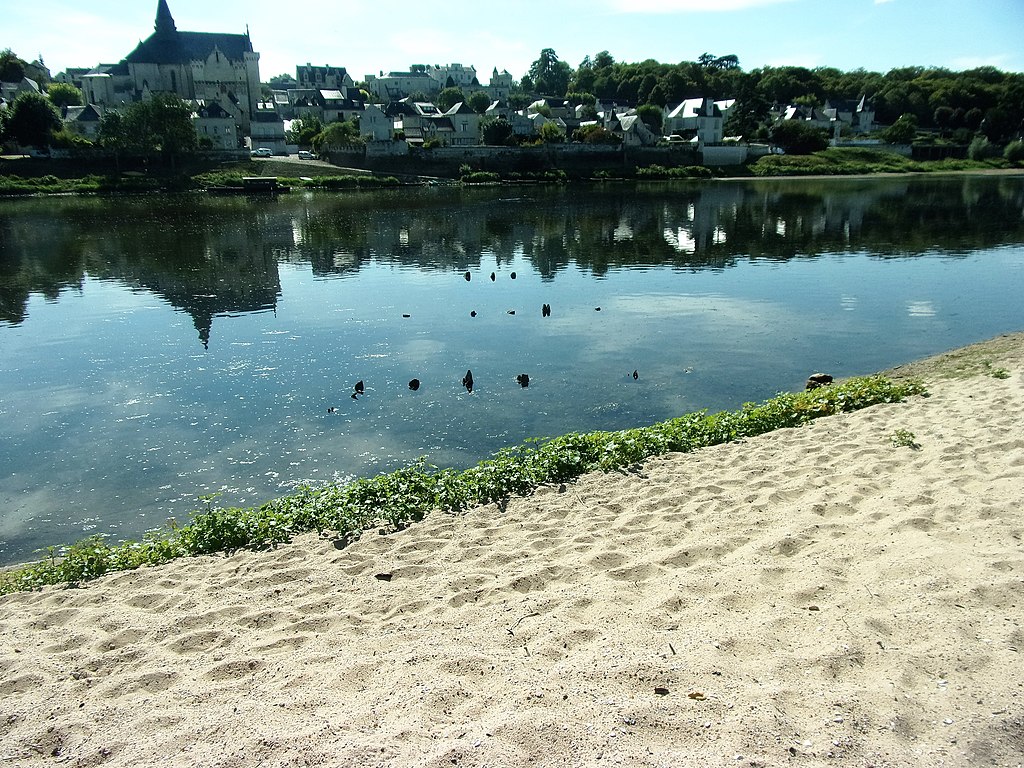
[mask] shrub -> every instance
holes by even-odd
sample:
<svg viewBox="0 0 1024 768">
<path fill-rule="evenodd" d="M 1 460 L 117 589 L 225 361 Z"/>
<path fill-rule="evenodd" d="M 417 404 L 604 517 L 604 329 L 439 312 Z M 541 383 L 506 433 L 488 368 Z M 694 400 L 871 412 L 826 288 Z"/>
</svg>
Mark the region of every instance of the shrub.
<svg viewBox="0 0 1024 768">
<path fill-rule="evenodd" d="M 772 131 L 771 140 L 789 154 L 803 155 L 823 150 L 828 146 L 828 136 L 824 130 L 796 120 L 787 120 L 778 124 Z"/>
<path fill-rule="evenodd" d="M 494 183 L 498 182 L 502 179 L 499 174 L 494 172 L 476 171 L 461 174 L 461 182 L 469 184 Z"/>
<path fill-rule="evenodd" d="M 973 139 L 967 150 L 968 159 L 977 161 L 991 158 L 998 155 L 998 149 L 985 137 L 978 137 Z"/>
<path fill-rule="evenodd" d="M 1009 143 L 1006 147 L 1003 154 L 1004 159 L 1012 163 L 1019 164 L 1024 163 L 1024 140 L 1018 140 Z"/>
</svg>

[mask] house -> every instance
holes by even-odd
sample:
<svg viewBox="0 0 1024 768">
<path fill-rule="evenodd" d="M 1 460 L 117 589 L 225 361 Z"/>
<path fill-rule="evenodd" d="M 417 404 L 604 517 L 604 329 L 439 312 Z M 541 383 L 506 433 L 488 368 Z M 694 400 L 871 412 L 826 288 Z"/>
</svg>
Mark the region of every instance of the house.
<svg viewBox="0 0 1024 768">
<path fill-rule="evenodd" d="M 824 107 L 821 111 L 830 118 L 838 121 L 855 133 L 867 133 L 873 130 L 875 122 L 875 111 L 872 103 L 864 96 L 859 100 L 843 100 L 833 99 L 827 100 Z"/>
<path fill-rule="evenodd" d="M 57 74 L 53 79 L 56 82 L 67 84 L 82 90 L 82 78 L 91 70 L 88 68 L 69 68 Z"/>
<path fill-rule="evenodd" d="M 252 149 L 264 147 L 270 148 L 275 154 L 286 155 L 287 151 L 284 122 L 281 116 L 275 109 L 258 109 L 252 116 L 250 133 Z"/>
<path fill-rule="evenodd" d="M 104 107 L 121 105 L 129 103 L 135 100 L 136 93 L 130 79 L 127 65 L 122 62 L 118 64 L 100 64 L 88 71 L 82 78 L 83 100 L 87 103 L 93 103 Z"/>
<path fill-rule="evenodd" d="M 544 97 L 533 102 L 526 109 L 527 115 L 541 113 L 552 118 L 571 119 L 576 119 L 575 107 L 566 100 L 552 97 Z"/>
<path fill-rule="evenodd" d="M 623 141 L 623 146 L 628 147 L 653 146 L 657 144 L 660 137 L 651 130 L 634 111 L 630 110 L 629 114 L 617 115 L 613 112 L 609 119 L 605 119 L 605 129 L 621 137 Z"/>
<path fill-rule="evenodd" d="M 802 105 L 789 105 L 771 112 L 774 122 L 790 120 L 797 120 L 806 122 L 816 127 L 826 130 L 832 130 L 835 119 L 834 115 L 827 114 L 824 110 L 817 107 Z"/>
<path fill-rule="evenodd" d="M 688 99 L 673 107 L 665 109 L 663 121 L 663 133 L 667 136 L 677 135 L 685 139 L 696 139 L 698 144 L 719 144 L 723 141 L 725 116 L 735 103 L 735 100 L 725 100 L 715 101 L 709 97 Z"/>
<path fill-rule="evenodd" d="M 480 87 L 475 68 L 471 66 L 465 67 L 457 62 L 443 66 L 435 65 L 426 69 L 427 73 L 435 83 L 434 90 L 427 93 L 438 93 L 446 87 L 454 87 L 462 89 L 468 95 L 470 89 Z"/>
<path fill-rule="evenodd" d="M 158 0 L 154 33 L 140 43 L 118 65 L 102 65 L 82 77 L 85 102 L 104 106 L 113 106 L 140 100 L 148 93 L 166 92 L 175 94 L 187 101 L 211 102 L 231 98 L 239 105 L 242 131 L 248 132 L 253 114 L 256 110 L 261 88 L 258 67 L 259 55 L 254 49 L 248 34 L 185 32 L 177 29 L 166 0 Z"/>
<path fill-rule="evenodd" d="M 346 121 L 354 117 L 359 118 L 363 114 L 365 105 L 359 95 L 359 91 L 353 87 L 342 90 L 335 89 L 329 90 L 320 90 L 316 92 L 315 100 L 322 110 L 322 120 L 325 124 L 337 121 Z"/>
<path fill-rule="evenodd" d="M 391 141 L 394 136 L 394 121 L 376 104 L 366 104 L 359 120 L 360 134 L 370 142 Z"/>
<path fill-rule="evenodd" d="M 205 105 L 198 105 L 193 115 L 193 124 L 198 138 L 202 146 L 204 138 L 209 140 L 211 149 L 222 150 L 231 150 L 238 149 L 241 145 L 238 122 L 236 116 L 232 114 L 216 101 Z M 259 146 L 268 146 L 264 144 Z"/>
<path fill-rule="evenodd" d="M 403 133 L 408 142 L 418 144 L 431 137 L 430 129 L 426 127 L 427 122 L 433 119 L 442 117 L 442 113 L 434 104 L 426 102 L 412 102 L 408 98 L 388 103 L 384 109 L 385 113 L 393 122 L 394 131 Z"/>
<path fill-rule="evenodd" d="M 480 138 L 481 134 L 480 127 L 483 117 L 462 101 L 444 113 L 444 117 L 452 122 L 453 132 L 448 143 L 451 146 L 476 146 L 481 143 Z"/>
<path fill-rule="evenodd" d="M 64 108 L 62 118 L 65 127 L 72 133 L 94 141 L 98 137 L 100 124 L 102 116 L 101 108 L 94 105 L 86 105 L 84 106 L 69 106 Z"/>
<path fill-rule="evenodd" d="M 337 90 L 354 87 L 355 83 L 344 67 L 333 67 L 329 65 L 321 67 L 308 64 L 296 67 L 296 88 L 301 89 L 322 90 L 320 89 Z"/>
<path fill-rule="evenodd" d="M 382 101 L 397 101 L 417 93 L 422 93 L 429 96 L 436 95 L 440 91 L 435 80 L 428 74 L 424 65 L 413 65 L 408 72 L 389 72 L 386 76 L 382 71 L 379 77 L 374 75 L 367 75 L 365 79 L 369 92 L 378 99 Z"/>
<path fill-rule="evenodd" d="M 0 97 L 9 102 L 13 102 L 21 93 L 41 93 L 41 89 L 36 81 L 26 76 L 17 82 L 4 82 L 0 83 Z"/>
<path fill-rule="evenodd" d="M 486 93 L 490 98 L 492 102 L 501 101 L 507 101 L 512 91 L 514 80 L 513 76 L 504 69 L 500 74 L 495 66 L 488 85 L 477 89 Z M 472 94 L 466 93 L 467 96 Z"/>
</svg>

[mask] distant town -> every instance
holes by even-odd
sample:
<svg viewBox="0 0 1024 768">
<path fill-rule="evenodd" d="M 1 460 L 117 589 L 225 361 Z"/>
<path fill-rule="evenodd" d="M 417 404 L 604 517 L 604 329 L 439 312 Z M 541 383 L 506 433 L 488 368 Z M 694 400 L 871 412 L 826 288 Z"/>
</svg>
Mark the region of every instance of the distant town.
<svg viewBox="0 0 1024 768">
<path fill-rule="evenodd" d="M 166 0 L 158 0 L 153 32 L 118 62 L 69 69 L 52 76 L 41 60 L 26 62 L 9 49 L 0 56 L 0 137 L 7 152 L 70 157 L 89 152 L 138 151 L 142 124 L 159 125 L 153 146 L 241 157 L 319 156 L 356 166 L 394 168 L 426 151 L 448 162 L 479 168 L 507 165 L 510 150 L 543 147 L 552 155 L 602 159 L 611 153 L 646 152 L 648 159 L 713 166 L 739 165 L 769 153 L 801 153 L 839 146 L 868 147 L 928 158 L 1011 155 L 1024 134 L 1024 75 L 983 67 L 965 72 L 910 67 L 885 73 L 783 67 L 743 72 L 737 56 L 705 54 L 693 62 L 624 64 L 603 50 L 574 69 L 547 47 L 521 78 L 495 68 L 482 76 L 473 66 L 458 63 L 410 65 L 406 70 L 366 74 L 358 82 L 344 66 L 297 64 L 294 72 L 261 79 L 258 54 L 249 34 L 179 31 Z M 177 115 L 192 127 L 171 135 Z M 148 118 L 136 113 L 150 103 Z"/>
</svg>

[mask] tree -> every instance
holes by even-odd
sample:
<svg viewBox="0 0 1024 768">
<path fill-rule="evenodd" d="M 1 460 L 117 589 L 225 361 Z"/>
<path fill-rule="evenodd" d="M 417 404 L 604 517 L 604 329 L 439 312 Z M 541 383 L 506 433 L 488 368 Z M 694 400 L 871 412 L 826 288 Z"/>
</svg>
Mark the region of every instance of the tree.
<svg viewBox="0 0 1024 768">
<path fill-rule="evenodd" d="M 541 51 L 537 60 L 532 63 L 528 72 L 528 76 L 541 94 L 562 97 L 567 91 L 572 71 L 568 64 L 559 60 L 554 49 L 546 48 Z"/>
<path fill-rule="evenodd" d="M 21 59 L 9 48 L 0 51 L 0 82 L 16 83 L 20 83 L 25 76 L 25 62 Z"/>
<path fill-rule="evenodd" d="M 510 92 L 507 102 L 509 108 L 519 111 L 526 108 L 533 101 L 533 97 L 528 93 L 521 90 Z"/>
<path fill-rule="evenodd" d="M 657 106 L 649 104 L 641 105 L 637 110 L 637 114 L 647 127 L 656 134 L 661 134 L 663 125 L 663 112 L 661 108 Z"/>
<path fill-rule="evenodd" d="M 325 126 L 322 121 L 315 115 L 309 115 L 300 119 L 292 121 L 291 128 L 286 134 L 286 140 L 290 143 L 296 144 L 300 146 L 311 146 L 315 137 L 324 131 Z"/>
<path fill-rule="evenodd" d="M 124 117 L 120 112 L 109 110 L 101 117 L 98 135 L 98 139 L 101 146 L 114 154 L 115 166 L 120 169 L 120 156 L 132 149 L 132 138 L 126 127 Z"/>
<path fill-rule="evenodd" d="M 985 115 L 979 107 L 972 107 L 964 114 L 964 123 L 966 127 L 976 132 L 980 127 Z"/>
<path fill-rule="evenodd" d="M 616 134 L 596 124 L 582 126 L 574 132 L 572 138 L 574 142 L 590 144 L 598 144 L 617 145 L 622 143 L 622 138 Z"/>
<path fill-rule="evenodd" d="M 118 154 L 123 153 L 144 155 L 161 154 L 173 164 L 177 157 L 193 152 L 197 149 L 198 143 L 192 119 L 192 108 L 175 94 L 157 93 L 148 100 L 131 103 L 121 113 L 109 112 L 100 120 L 100 144 Z"/>
<path fill-rule="evenodd" d="M 487 93 L 480 91 L 476 91 L 470 95 L 466 101 L 469 107 L 479 114 L 483 114 L 490 107 L 491 100 Z"/>
<path fill-rule="evenodd" d="M 797 120 L 784 120 L 774 127 L 770 139 L 789 154 L 810 154 L 814 152 L 824 150 L 828 145 L 828 137 L 824 130 L 810 125 L 803 121 Z"/>
<path fill-rule="evenodd" d="M 1024 163 L 1024 141 L 1019 140 L 1008 143 L 1003 154 L 1004 159 L 1011 163 L 1018 164 Z"/>
<path fill-rule="evenodd" d="M 917 127 L 917 120 L 916 116 L 910 113 L 906 113 L 888 128 L 881 132 L 881 138 L 885 141 L 892 144 L 908 144 L 912 142 L 916 135 Z"/>
<path fill-rule="evenodd" d="M 945 135 L 946 131 L 952 126 L 954 111 L 950 106 L 941 106 L 935 109 L 933 116 L 934 123 L 939 130 L 941 134 Z"/>
<path fill-rule="evenodd" d="M 970 160 L 983 160 L 995 157 L 999 155 L 998 149 L 985 137 L 979 136 L 972 141 L 968 148 L 967 155 Z"/>
<path fill-rule="evenodd" d="M 365 141 L 360 134 L 358 117 L 345 121 L 337 121 L 330 124 L 312 140 L 312 147 L 318 152 L 328 149 L 352 148 L 363 145 Z"/>
<path fill-rule="evenodd" d="M 69 106 L 77 106 L 83 104 L 83 99 L 82 92 L 71 84 L 63 83 L 51 83 L 47 89 L 47 95 L 54 104 L 60 109 Z"/>
<path fill-rule="evenodd" d="M 504 146 L 511 145 L 513 141 L 514 130 L 510 122 L 502 117 L 484 120 L 481 125 L 481 129 L 483 140 L 485 145 L 496 146 Z"/>
<path fill-rule="evenodd" d="M 560 143 L 564 143 L 566 136 L 565 132 L 556 122 L 547 122 L 540 128 L 540 137 L 543 142 L 549 144 Z"/>
<path fill-rule="evenodd" d="M 157 93 L 148 101 L 139 102 L 133 106 L 143 105 L 139 111 L 139 116 L 153 139 L 155 148 L 162 154 L 173 161 L 176 156 L 196 151 L 197 145 L 197 138 L 192 117 L 192 108 L 177 95 L 166 93 Z"/>
<path fill-rule="evenodd" d="M 446 87 L 441 91 L 436 100 L 435 104 L 442 112 L 446 112 L 458 103 L 465 101 L 465 96 L 462 90 L 457 87 Z"/>
<path fill-rule="evenodd" d="M 593 93 L 585 91 L 570 91 L 565 94 L 565 98 L 572 106 L 588 105 L 593 106 L 597 101 L 596 97 Z"/>
<path fill-rule="evenodd" d="M 53 133 L 62 127 L 61 117 L 53 103 L 43 95 L 35 92 L 26 92 L 19 95 L 11 105 L 7 123 L 7 133 L 19 145 L 43 148 L 50 146 Z"/>
</svg>

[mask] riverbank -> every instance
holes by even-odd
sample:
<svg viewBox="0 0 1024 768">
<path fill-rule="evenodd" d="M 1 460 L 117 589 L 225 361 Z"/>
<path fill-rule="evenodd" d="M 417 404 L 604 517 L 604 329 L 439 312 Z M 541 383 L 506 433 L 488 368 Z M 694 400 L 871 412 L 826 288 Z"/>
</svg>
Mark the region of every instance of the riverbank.
<svg viewBox="0 0 1024 768">
<path fill-rule="evenodd" d="M 917 766 L 1021 763 L 1024 713 L 1015 669 L 1024 643 L 1020 605 L 1024 492 L 1024 334 L 1017 333 L 892 372 L 925 377 L 930 394 L 691 453 L 664 455 L 628 473 L 597 474 L 457 515 L 438 514 L 391 536 L 368 535 L 345 548 L 312 534 L 273 551 L 193 558 L 103 578 L 80 589 L 52 589 L 1 597 L 0 689 L 5 703 L 2 756 L 14 765 L 44 765 L 61 758 L 70 765 L 424 765 L 764 765 Z"/>
<path fill-rule="evenodd" d="M 345 167 L 319 161 L 303 161 L 292 158 L 253 159 L 227 163 L 195 160 L 179 163 L 177 169 L 139 160 L 125 168 L 115 168 L 112 162 L 0 157 L 0 196 L 79 193 L 87 194 L 178 192 L 228 186 L 241 187 L 243 176 L 276 175 L 282 184 L 295 188 L 338 190 L 446 183 L 485 184 L 519 184 L 620 181 L 653 181 L 773 178 L 813 178 L 964 173 L 992 174 L 1024 172 L 1024 167 L 999 159 L 976 161 L 961 159 L 918 161 L 887 152 L 864 149 L 839 148 L 804 156 L 770 155 L 748 165 L 715 167 L 699 165 L 666 166 L 655 164 L 627 167 L 620 163 L 585 170 L 529 166 L 517 171 L 498 172 L 469 164 L 449 163 L 442 174 L 433 165 L 413 162 L 374 169 Z"/>
</svg>

